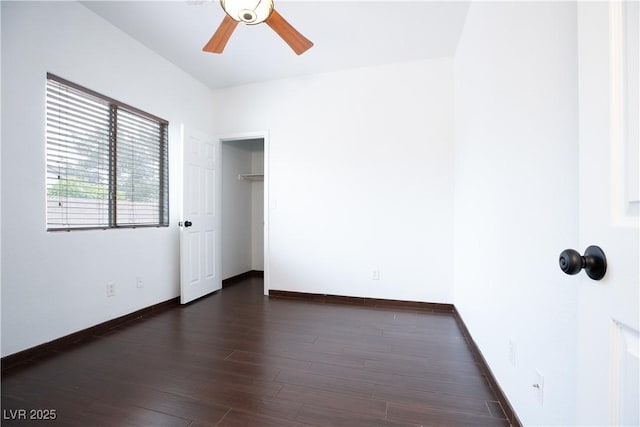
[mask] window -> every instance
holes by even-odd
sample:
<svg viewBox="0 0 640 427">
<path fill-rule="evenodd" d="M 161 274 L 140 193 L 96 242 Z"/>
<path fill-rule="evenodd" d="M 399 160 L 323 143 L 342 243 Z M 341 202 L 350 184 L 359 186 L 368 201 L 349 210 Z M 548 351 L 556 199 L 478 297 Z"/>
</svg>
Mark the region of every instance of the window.
<svg viewBox="0 0 640 427">
<path fill-rule="evenodd" d="M 47 230 L 59 230 L 160 226 L 168 226 L 168 122 L 50 74 L 47 74 L 46 108 L 47 202 Z"/>
</svg>

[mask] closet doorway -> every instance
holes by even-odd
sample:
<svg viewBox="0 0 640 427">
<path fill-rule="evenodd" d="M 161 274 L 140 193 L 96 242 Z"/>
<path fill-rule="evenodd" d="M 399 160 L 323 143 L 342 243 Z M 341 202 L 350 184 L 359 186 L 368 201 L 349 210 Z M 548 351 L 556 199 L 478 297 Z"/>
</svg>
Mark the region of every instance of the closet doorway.
<svg viewBox="0 0 640 427">
<path fill-rule="evenodd" d="M 222 281 L 250 272 L 264 272 L 264 294 L 268 295 L 269 286 L 268 279 L 268 217 L 266 208 L 268 199 L 267 148 L 268 143 L 266 134 L 259 133 L 220 139 L 221 175 L 221 261 Z"/>
</svg>

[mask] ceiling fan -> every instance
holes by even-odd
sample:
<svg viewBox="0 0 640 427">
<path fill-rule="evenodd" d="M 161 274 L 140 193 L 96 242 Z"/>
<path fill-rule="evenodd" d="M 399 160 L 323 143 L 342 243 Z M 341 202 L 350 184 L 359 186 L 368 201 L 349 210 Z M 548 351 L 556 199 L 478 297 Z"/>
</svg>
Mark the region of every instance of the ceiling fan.
<svg viewBox="0 0 640 427">
<path fill-rule="evenodd" d="M 248 25 L 256 25 L 264 22 L 272 28 L 294 51 L 298 55 L 303 53 L 313 46 L 313 43 L 306 38 L 300 33 L 279 14 L 274 8 L 273 0 L 220 0 L 221 5 L 226 14 L 220 25 L 207 44 L 203 47 L 203 51 L 214 53 L 222 53 L 227 43 L 236 27 L 239 22 L 243 22 Z"/>
</svg>

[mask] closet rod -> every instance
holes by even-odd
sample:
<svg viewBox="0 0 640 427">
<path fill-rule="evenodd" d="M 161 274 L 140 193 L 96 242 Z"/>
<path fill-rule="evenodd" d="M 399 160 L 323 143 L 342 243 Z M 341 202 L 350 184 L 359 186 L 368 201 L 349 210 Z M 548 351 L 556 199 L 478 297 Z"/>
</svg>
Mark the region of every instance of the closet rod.
<svg viewBox="0 0 640 427">
<path fill-rule="evenodd" d="M 239 180 L 260 181 L 264 181 L 264 174 L 239 174 L 238 177 Z"/>
</svg>

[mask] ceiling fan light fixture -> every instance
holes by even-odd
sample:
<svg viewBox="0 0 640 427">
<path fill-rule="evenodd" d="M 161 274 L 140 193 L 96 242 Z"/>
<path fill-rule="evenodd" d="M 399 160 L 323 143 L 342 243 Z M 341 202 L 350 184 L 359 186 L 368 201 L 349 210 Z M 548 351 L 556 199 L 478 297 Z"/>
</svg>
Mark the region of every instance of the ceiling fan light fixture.
<svg viewBox="0 0 640 427">
<path fill-rule="evenodd" d="M 251 25 L 262 23 L 267 20 L 273 11 L 274 7 L 273 0 L 221 0 L 221 4 L 223 9 L 230 17 L 236 21 Z"/>
</svg>

